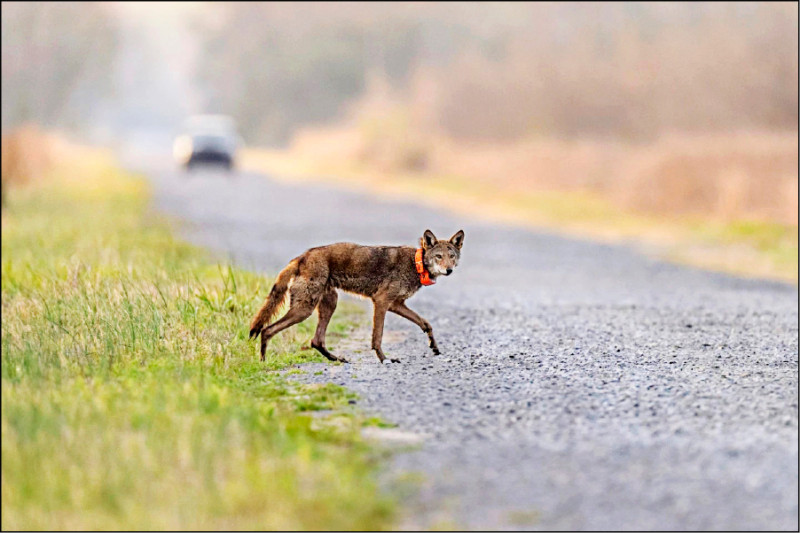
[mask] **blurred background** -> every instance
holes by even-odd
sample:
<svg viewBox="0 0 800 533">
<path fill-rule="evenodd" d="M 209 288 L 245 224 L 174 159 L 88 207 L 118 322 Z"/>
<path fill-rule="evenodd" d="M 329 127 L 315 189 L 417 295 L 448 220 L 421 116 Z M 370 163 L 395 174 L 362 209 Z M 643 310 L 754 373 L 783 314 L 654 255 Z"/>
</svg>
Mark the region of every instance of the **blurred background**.
<svg viewBox="0 0 800 533">
<path fill-rule="evenodd" d="M 716 240 L 756 237 L 753 245 L 771 252 L 782 277 L 797 278 L 798 162 L 798 7 L 796 3 L 212 3 L 68 3 L 2 3 L 2 118 L 4 183 L 30 179 L 46 161 L 46 150 L 30 139 L 55 132 L 89 143 L 116 146 L 129 143 L 169 151 L 187 116 L 214 113 L 232 116 L 247 147 L 242 156 L 244 168 L 301 173 L 362 173 L 374 181 L 411 180 L 447 184 L 453 189 L 539 195 L 520 209 L 540 213 L 534 221 L 565 228 L 595 213 L 583 226 L 621 228 L 620 213 L 696 224 L 713 223 Z M 621 234 L 639 236 L 635 231 L 620 229 Z"/>
</svg>

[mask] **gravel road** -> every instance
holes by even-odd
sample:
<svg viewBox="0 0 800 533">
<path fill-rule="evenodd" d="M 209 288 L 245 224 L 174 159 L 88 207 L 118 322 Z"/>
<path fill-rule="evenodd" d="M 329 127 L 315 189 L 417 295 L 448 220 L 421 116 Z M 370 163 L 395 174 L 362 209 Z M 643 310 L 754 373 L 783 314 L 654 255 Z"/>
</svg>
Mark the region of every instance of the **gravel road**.
<svg viewBox="0 0 800 533">
<path fill-rule="evenodd" d="M 361 394 L 360 407 L 398 425 L 386 435 L 413 436 L 421 442 L 414 451 L 395 454 L 386 474 L 387 484 L 418 478 L 417 490 L 405 497 L 403 528 L 454 527 L 476 529 L 743 529 L 798 530 L 798 292 L 795 286 L 760 280 L 747 280 L 651 260 L 626 247 L 605 245 L 510 227 L 477 222 L 419 206 L 380 200 L 326 186 L 290 185 L 255 175 L 186 175 L 150 169 L 158 209 L 186 220 L 185 238 L 225 254 L 244 267 L 272 273 L 309 247 L 343 240 L 369 244 L 415 244 L 426 227 L 444 239 L 463 227 L 466 233 L 461 262 L 455 274 L 421 291 L 407 303 L 432 323 L 442 356 L 430 356 L 424 334 L 400 317 L 388 316 L 383 350 L 403 363 L 380 365 L 362 333 L 337 351 L 354 363 L 349 365 L 311 364 L 301 379 L 340 383 Z"/>
</svg>

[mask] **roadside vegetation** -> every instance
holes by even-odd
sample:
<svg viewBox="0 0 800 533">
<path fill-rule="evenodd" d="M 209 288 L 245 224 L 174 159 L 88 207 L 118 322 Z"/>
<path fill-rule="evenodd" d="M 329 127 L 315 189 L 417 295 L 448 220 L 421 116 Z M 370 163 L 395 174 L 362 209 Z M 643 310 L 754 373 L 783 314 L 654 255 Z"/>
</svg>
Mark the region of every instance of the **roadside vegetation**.
<svg viewBox="0 0 800 533">
<path fill-rule="evenodd" d="M 393 503 L 376 489 L 377 452 L 360 439 L 360 426 L 372 423 L 352 408 L 353 395 L 337 385 L 309 386 L 293 383 L 278 370 L 320 357 L 312 350 L 302 349 L 314 331 L 311 320 L 274 339 L 266 364 L 257 362 L 256 348 L 247 338 L 248 321 L 265 296 L 271 280 L 213 260 L 206 252 L 173 239 L 167 224 L 149 211 L 147 185 L 116 168 L 110 156 L 82 151 L 79 157 L 51 167 L 46 178 L 13 189 L 2 215 L 2 526 L 4 530 L 47 529 L 251 529 L 372 530 L 392 527 Z M 328 329 L 333 340 L 346 334 L 360 318 L 358 308 L 344 306 Z"/>
</svg>

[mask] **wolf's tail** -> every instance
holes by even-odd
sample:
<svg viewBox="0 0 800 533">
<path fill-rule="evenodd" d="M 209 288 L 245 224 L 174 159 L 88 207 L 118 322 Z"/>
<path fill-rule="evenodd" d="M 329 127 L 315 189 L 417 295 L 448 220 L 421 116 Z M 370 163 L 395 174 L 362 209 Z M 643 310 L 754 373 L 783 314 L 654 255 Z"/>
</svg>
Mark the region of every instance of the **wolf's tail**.
<svg viewBox="0 0 800 533">
<path fill-rule="evenodd" d="M 274 317 L 277 313 L 285 298 L 289 283 L 297 275 L 299 268 L 299 263 L 297 259 L 294 259 L 280 272 L 264 304 L 252 320 L 250 328 L 250 338 L 256 337 L 261 333 L 263 329 Z"/>
</svg>

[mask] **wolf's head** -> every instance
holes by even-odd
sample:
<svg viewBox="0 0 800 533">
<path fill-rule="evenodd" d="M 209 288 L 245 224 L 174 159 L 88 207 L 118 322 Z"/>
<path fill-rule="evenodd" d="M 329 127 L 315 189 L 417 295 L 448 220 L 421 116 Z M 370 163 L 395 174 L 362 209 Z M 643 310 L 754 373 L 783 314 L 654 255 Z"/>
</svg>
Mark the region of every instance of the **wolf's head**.
<svg viewBox="0 0 800 533">
<path fill-rule="evenodd" d="M 431 276 L 450 275 L 457 265 L 459 260 L 464 238 L 464 233 L 461 229 L 448 240 L 438 240 L 430 230 L 426 230 L 421 239 L 421 246 L 424 252 L 424 263 Z"/>
</svg>

